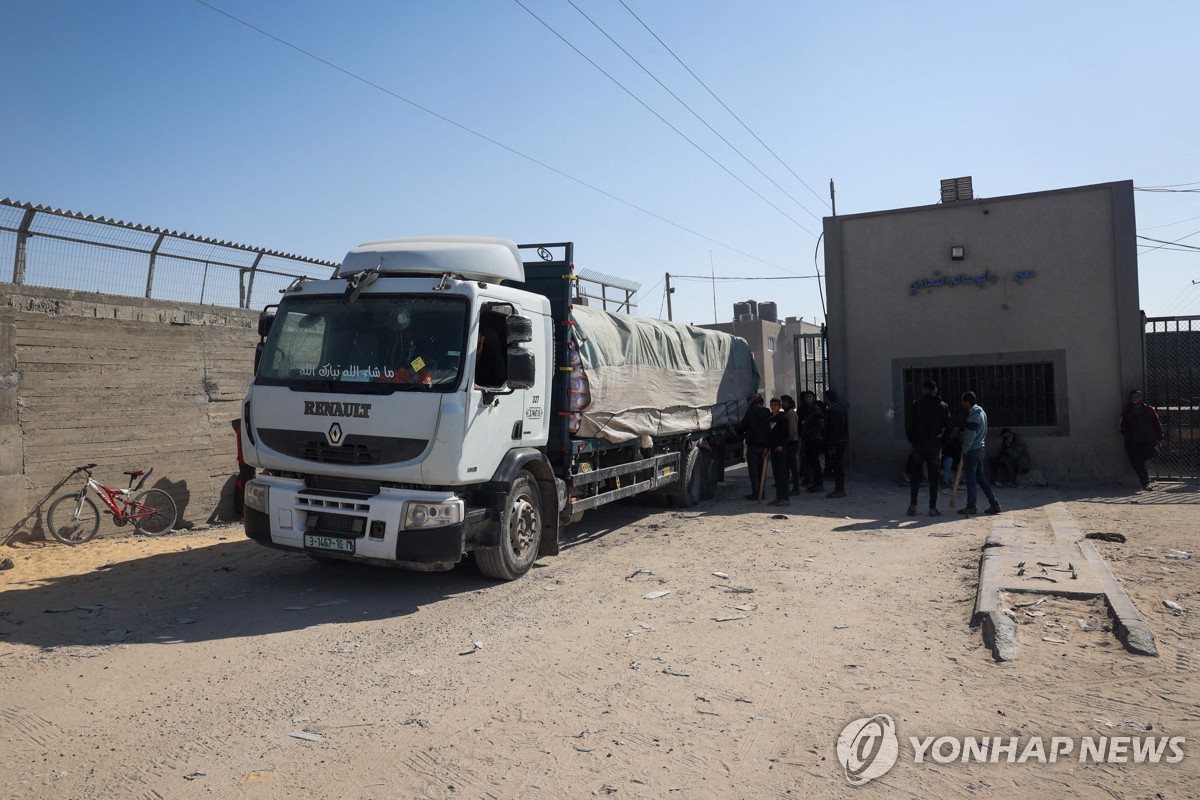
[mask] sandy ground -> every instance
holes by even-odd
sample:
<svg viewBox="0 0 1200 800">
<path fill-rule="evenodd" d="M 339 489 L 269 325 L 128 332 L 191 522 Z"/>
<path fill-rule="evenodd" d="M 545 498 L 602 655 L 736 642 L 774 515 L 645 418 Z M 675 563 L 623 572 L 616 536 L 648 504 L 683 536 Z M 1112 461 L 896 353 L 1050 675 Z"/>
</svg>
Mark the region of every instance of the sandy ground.
<svg viewBox="0 0 1200 800">
<path fill-rule="evenodd" d="M 468 563 L 450 573 L 421 574 L 353 566 L 329 566 L 254 545 L 232 527 L 151 539 L 110 536 L 85 545 L 2 548 L 16 566 L 0 575 L 0 798 L 564 798 L 614 795 L 619 798 L 911 797 L 916 798 L 1186 798 L 1200 796 L 1200 571 L 1195 560 L 1167 558 L 1164 548 L 1194 550 L 1200 498 L 1193 484 L 1135 496 L 1120 488 L 1091 493 L 1001 489 L 1001 500 L 1019 525 L 1047 527 L 1043 505 L 1063 499 L 1083 531 L 1119 531 L 1130 541 L 1100 547 L 1157 636 L 1160 658 L 1126 654 L 1095 604 L 1053 599 L 1021 621 L 1019 661 L 997 664 L 970 623 L 980 552 L 991 518 L 903 518 L 907 491 L 893 485 L 852 483 L 846 500 L 802 496 L 777 520 L 766 507 L 743 501 L 744 481 L 733 472 L 716 500 L 685 512 L 624 504 L 595 511 L 572 529 L 565 550 L 513 584 L 490 583 Z M 1177 764 L 915 764 L 906 738 L 930 736 L 1184 736 L 1186 757 Z M 847 783 L 834 743 L 848 721 L 880 713 L 893 716 L 901 738 L 901 759 L 888 774 L 858 789 Z"/>
</svg>

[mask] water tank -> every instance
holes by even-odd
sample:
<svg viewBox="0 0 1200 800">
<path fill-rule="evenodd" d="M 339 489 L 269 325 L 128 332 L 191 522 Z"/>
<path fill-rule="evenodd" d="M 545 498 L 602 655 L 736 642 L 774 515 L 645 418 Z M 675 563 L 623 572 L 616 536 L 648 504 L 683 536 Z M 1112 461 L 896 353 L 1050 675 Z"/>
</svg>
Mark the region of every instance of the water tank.
<svg viewBox="0 0 1200 800">
<path fill-rule="evenodd" d="M 767 301 L 758 304 L 758 313 L 760 318 L 765 321 L 778 322 L 777 307 L 776 301 Z"/>
<path fill-rule="evenodd" d="M 745 302 L 737 302 L 733 304 L 733 317 L 735 320 L 739 320 L 744 316 L 751 314 L 751 308 L 749 303 Z"/>
<path fill-rule="evenodd" d="M 749 300 L 744 302 L 750 307 L 750 314 L 755 317 L 759 316 L 758 303 L 753 300 Z"/>
</svg>

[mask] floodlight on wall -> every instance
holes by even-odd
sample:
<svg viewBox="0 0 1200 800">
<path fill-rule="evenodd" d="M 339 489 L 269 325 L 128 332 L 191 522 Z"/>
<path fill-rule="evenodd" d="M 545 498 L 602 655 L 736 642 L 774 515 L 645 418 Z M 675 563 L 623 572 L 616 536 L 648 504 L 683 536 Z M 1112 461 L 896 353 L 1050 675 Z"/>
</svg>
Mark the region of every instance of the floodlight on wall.
<svg viewBox="0 0 1200 800">
<path fill-rule="evenodd" d="M 941 203 L 948 203 L 971 200 L 973 199 L 973 185 L 971 176 L 940 180 L 941 198 Z"/>
<path fill-rule="evenodd" d="M 950 256 L 953 261 L 960 261 L 964 260 L 965 254 L 965 247 L 960 245 L 958 246 L 952 246 L 950 250 Z"/>
</svg>

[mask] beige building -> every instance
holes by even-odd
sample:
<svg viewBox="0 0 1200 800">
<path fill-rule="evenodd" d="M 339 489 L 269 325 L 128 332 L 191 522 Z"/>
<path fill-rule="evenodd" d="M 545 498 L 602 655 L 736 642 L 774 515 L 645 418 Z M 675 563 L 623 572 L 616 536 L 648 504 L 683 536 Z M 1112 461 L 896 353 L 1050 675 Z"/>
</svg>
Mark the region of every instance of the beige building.
<svg viewBox="0 0 1200 800">
<path fill-rule="evenodd" d="M 1142 365 L 1133 186 L 1127 181 L 986 199 L 957 196 L 937 205 L 825 218 L 824 223 L 828 298 L 828 336 L 831 384 L 846 400 L 850 415 L 849 460 L 858 472 L 893 475 L 902 469 L 909 449 L 904 434 L 905 412 L 926 378 L 936 379 L 956 415 L 961 391 L 974 390 L 990 419 L 989 456 L 995 453 L 1001 427 L 1012 427 L 1026 438 L 1034 463 L 1052 482 L 1111 480 L 1128 475 L 1117 422 L 1127 391 L 1141 382 Z"/>
</svg>

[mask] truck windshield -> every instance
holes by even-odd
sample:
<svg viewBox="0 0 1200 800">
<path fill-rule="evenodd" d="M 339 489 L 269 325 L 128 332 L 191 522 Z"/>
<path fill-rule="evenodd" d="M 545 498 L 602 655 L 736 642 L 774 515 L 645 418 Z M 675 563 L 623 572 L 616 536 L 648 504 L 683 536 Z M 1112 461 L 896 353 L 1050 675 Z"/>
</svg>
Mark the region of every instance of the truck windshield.
<svg viewBox="0 0 1200 800">
<path fill-rule="evenodd" d="M 466 298 L 386 295 L 362 295 L 353 303 L 346 304 L 341 296 L 287 297 L 281 302 L 264 349 L 256 383 L 268 385 L 286 385 L 313 391 L 385 393 L 398 390 L 451 392 L 458 386 L 463 369 L 468 311 Z"/>
</svg>

